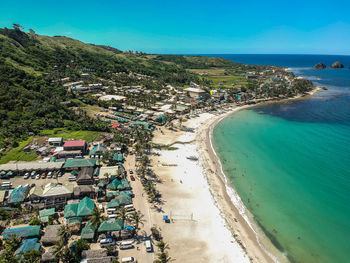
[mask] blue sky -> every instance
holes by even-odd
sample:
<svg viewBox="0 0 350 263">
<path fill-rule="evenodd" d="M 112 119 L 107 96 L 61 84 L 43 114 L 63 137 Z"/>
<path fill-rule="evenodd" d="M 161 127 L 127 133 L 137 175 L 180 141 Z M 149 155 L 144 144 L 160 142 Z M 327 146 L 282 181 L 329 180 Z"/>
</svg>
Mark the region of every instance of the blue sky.
<svg viewBox="0 0 350 263">
<path fill-rule="evenodd" d="M 232 53 L 323 54 L 343 54 L 350 55 L 350 1 L 340 0 L 326 0 L 311 1 L 242 0 L 238 1 L 220 0 L 215 1 L 179 0 L 175 1 L 159 0 L 137 1 L 127 0 L 121 1 L 117 0 L 83 1 L 78 0 L 44 1 L 40 0 L 32 1 L 10 1 L 0 0 L 0 27 L 11 27 L 12 23 L 18 23 L 24 26 L 26 31 L 32 27 L 38 34 L 49 35 L 65 35 L 89 43 L 104 44 L 125 50 L 135 50 L 153 53 L 168 53 L 205 54 Z"/>
</svg>

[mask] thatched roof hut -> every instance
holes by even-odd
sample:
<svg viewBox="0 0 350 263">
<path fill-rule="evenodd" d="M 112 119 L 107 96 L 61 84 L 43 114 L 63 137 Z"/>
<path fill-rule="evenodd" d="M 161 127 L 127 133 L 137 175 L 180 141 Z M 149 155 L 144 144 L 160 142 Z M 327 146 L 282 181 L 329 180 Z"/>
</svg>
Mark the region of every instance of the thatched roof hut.
<svg viewBox="0 0 350 263">
<path fill-rule="evenodd" d="M 45 228 L 45 234 L 41 237 L 41 241 L 43 245 L 47 246 L 48 245 L 52 245 L 59 241 L 60 237 L 58 235 L 59 228 L 63 226 L 61 225 L 50 225 Z"/>
<path fill-rule="evenodd" d="M 56 261 L 54 253 L 54 249 L 52 248 L 51 247 L 48 251 L 43 254 L 41 258 L 41 262 L 45 263 L 50 262 L 54 262 Z"/>
</svg>

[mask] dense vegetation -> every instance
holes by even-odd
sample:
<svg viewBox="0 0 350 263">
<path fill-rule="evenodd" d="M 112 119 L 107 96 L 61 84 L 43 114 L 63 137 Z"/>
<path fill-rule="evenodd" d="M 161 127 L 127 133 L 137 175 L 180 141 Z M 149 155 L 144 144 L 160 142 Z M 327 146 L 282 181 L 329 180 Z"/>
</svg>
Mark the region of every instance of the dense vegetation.
<svg viewBox="0 0 350 263">
<path fill-rule="evenodd" d="M 144 55 L 128 53 L 122 53 L 117 49 L 111 47 L 86 44 L 73 39 L 61 36 L 50 37 L 38 35 L 32 30 L 28 33 L 22 31 L 20 26 L 16 25 L 14 29 L 0 28 L 0 147 L 15 146 L 29 135 L 38 133 L 43 129 L 50 129 L 60 127 L 66 127 L 73 130 L 89 130 L 104 131 L 109 129 L 104 124 L 94 122 L 83 113 L 75 112 L 59 103 L 74 98 L 73 94 L 69 93 L 57 80 L 61 78 L 69 76 L 72 81 L 79 80 L 81 72 L 93 71 L 95 78 L 113 79 L 117 85 L 130 84 L 143 84 L 150 88 L 161 88 L 164 83 L 179 84 L 187 84 L 191 81 L 201 81 L 196 74 L 186 71 L 182 66 L 157 60 L 151 59 Z M 132 72 L 149 76 L 153 78 L 135 81 L 125 76 L 114 77 L 115 72 Z"/>
</svg>

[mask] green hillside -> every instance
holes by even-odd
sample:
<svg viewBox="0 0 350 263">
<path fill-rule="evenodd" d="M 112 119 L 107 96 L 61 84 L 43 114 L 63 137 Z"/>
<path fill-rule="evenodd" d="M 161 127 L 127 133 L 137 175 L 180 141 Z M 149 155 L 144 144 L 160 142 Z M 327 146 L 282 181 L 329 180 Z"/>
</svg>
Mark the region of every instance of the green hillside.
<svg viewBox="0 0 350 263">
<path fill-rule="evenodd" d="M 192 81 L 199 83 L 207 81 L 196 74 L 185 69 L 189 68 L 229 67 L 235 63 L 219 58 L 172 56 L 161 56 L 129 53 L 123 52 L 115 48 L 84 43 L 77 40 L 62 36 L 51 37 L 38 35 L 32 30 L 29 34 L 18 29 L 9 29 L 5 28 L 0 30 L 0 147 L 16 147 L 19 142 L 32 135 L 38 134 L 42 130 L 63 127 L 74 130 L 109 131 L 105 124 L 95 122 L 83 112 L 80 113 L 60 104 L 61 101 L 74 100 L 74 94 L 68 92 L 58 80 L 62 78 L 69 77 L 71 81 L 81 80 L 80 75 L 85 72 L 93 71 L 93 78 L 98 79 L 102 78 L 113 82 L 117 85 L 128 84 L 142 84 L 151 89 L 157 89 L 162 87 L 166 84 L 183 85 L 188 84 Z M 150 76 L 151 80 L 140 80 L 134 83 L 128 78 L 117 78 L 115 74 L 121 72 L 128 73 L 132 72 Z"/>
</svg>

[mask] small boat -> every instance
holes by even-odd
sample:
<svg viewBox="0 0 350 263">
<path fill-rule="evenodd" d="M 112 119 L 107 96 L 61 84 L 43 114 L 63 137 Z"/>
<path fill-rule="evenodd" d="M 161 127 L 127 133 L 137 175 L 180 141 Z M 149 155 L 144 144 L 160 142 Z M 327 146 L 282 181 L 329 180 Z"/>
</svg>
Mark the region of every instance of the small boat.
<svg viewBox="0 0 350 263">
<path fill-rule="evenodd" d="M 197 157 L 193 156 L 187 156 L 189 157 L 185 157 L 190 160 L 196 161 L 199 159 Z"/>
</svg>

